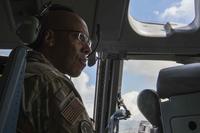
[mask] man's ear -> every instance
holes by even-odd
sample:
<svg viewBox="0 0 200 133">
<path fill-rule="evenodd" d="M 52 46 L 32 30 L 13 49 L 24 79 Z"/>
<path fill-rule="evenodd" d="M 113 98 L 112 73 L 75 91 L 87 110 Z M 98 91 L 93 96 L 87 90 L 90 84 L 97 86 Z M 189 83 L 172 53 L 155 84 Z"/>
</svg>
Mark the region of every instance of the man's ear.
<svg viewBox="0 0 200 133">
<path fill-rule="evenodd" d="M 47 44 L 49 48 L 50 47 L 54 46 L 55 42 L 54 44 L 55 40 L 54 37 L 54 32 L 51 30 L 47 30 L 44 37 L 46 37 L 44 39 L 46 46 Z"/>
</svg>

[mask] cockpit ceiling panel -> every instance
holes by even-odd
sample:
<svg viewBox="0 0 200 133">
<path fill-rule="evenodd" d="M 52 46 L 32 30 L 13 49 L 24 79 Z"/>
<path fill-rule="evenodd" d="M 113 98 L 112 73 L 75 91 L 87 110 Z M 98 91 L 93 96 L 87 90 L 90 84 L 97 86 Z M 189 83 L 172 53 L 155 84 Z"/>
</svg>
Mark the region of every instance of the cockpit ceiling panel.
<svg viewBox="0 0 200 133">
<path fill-rule="evenodd" d="M 100 42 L 99 46 L 97 50 L 109 53 L 124 54 L 134 53 L 145 54 L 153 53 L 158 54 L 185 54 L 192 53 L 196 54 L 200 53 L 200 44 L 199 46 L 200 38 L 200 30 L 190 34 L 174 34 L 173 36 L 165 38 L 147 37 L 143 37 L 137 34 L 131 27 L 128 20 L 128 10 L 129 0 L 118 0 L 118 3 L 114 0 L 64 0 L 54 0 L 53 3 L 57 3 L 65 5 L 70 7 L 78 13 L 85 19 L 87 24 L 88 24 L 89 30 L 93 39 L 95 38 L 97 25 L 98 23 L 100 26 Z M 48 0 L 2 0 L 0 6 L 0 14 L 1 18 L 0 25 L 0 48 L 13 48 L 20 45 L 18 38 L 15 34 L 15 30 L 17 25 L 20 20 L 20 16 L 37 13 L 41 9 L 42 5 Z"/>
</svg>

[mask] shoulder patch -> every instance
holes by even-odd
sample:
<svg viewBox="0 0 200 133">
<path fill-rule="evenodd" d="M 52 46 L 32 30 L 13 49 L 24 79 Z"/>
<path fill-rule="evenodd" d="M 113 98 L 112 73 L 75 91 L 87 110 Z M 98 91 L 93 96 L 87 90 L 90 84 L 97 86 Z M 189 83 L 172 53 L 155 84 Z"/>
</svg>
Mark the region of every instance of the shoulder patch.
<svg viewBox="0 0 200 133">
<path fill-rule="evenodd" d="M 95 133 L 93 131 L 93 127 L 92 126 L 88 121 L 84 120 L 82 121 L 81 121 L 80 125 L 80 129 L 81 133 Z"/>
<path fill-rule="evenodd" d="M 67 122 L 73 125 L 78 119 L 78 118 L 85 109 L 84 109 L 83 105 L 77 97 L 75 97 L 71 102 L 62 109 L 61 114 Z"/>
</svg>

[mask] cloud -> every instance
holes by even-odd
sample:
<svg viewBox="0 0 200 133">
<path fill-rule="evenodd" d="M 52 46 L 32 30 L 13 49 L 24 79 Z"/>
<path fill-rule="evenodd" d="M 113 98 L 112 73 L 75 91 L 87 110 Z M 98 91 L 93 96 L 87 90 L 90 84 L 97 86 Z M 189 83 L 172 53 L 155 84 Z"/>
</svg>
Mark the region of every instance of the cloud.
<svg viewBox="0 0 200 133">
<path fill-rule="evenodd" d="M 137 97 L 139 93 L 135 91 L 132 91 L 127 93 L 123 95 L 122 96 L 123 100 L 124 98 L 124 102 L 126 106 L 131 113 L 131 115 L 132 113 L 131 118 L 127 119 L 130 120 L 138 121 L 138 122 L 142 120 L 146 120 L 139 110 L 137 106 Z"/>
<path fill-rule="evenodd" d="M 79 92 L 81 96 L 87 111 L 90 117 L 93 117 L 93 111 L 94 103 L 95 87 L 94 85 L 90 85 L 89 83 L 89 79 L 90 80 L 88 75 L 84 72 L 82 72 L 80 76 L 76 78 L 73 78 L 72 80 L 78 92 Z"/>
<path fill-rule="evenodd" d="M 133 75 L 140 75 L 151 78 L 157 78 L 159 70 L 167 67 L 178 65 L 176 62 L 168 61 L 158 61 L 142 60 L 133 60 L 131 61 L 125 61 L 124 64 L 124 68 L 125 72 L 126 72 Z"/>
<path fill-rule="evenodd" d="M 152 14 L 159 15 L 160 13 L 160 12 L 156 10 L 152 12 L 154 13 Z"/>
<path fill-rule="evenodd" d="M 174 22 L 183 23 L 187 23 L 191 22 L 191 21 L 194 17 L 194 1 L 192 0 L 183 0 L 177 3 L 175 3 L 170 7 L 165 9 L 163 13 L 160 14 L 160 16 L 162 20 L 166 20 Z"/>
<path fill-rule="evenodd" d="M 119 132 L 122 133 L 138 133 L 139 126 L 140 122 L 134 120 L 130 120 L 129 119 L 125 120 L 121 120 L 119 126 Z"/>
<path fill-rule="evenodd" d="M 123 95 L 122 96 L 123 100 L 124 98 L 124 102 L 126 106 L 131 113 L 131 118 L 128 118 L 130 119 L 120 121 L 120 132 L 127 133 L 133 132 L 134 133 L 138 133 L 139 123 L 140 125 L 141 120 L 147 121 L 145 117 L 143 115 L 139 110 L 137 106 L 137 97 L 139 93 L 135 91 L 132 91 L 127 93 Z"/>
</svg>

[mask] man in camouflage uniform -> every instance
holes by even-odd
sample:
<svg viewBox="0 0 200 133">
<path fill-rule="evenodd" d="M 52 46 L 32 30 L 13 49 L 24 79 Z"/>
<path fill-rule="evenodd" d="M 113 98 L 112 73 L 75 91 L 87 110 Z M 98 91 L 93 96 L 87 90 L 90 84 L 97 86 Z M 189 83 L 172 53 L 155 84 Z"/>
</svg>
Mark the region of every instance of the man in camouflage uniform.
<svg viewBox="0 0 200 133">
<path fill-rule="evenodd" d="M 92 133 L 93 131 L 91 121 L 87 113 L 80 96 L 70 79 L 64 74 L 67 74 L 72 77 L 76 77 L 79 76 L 86 64 L 88 54 L 91 52 L 90 45 L 89 34 L 87 26 L 83 19 L 77 14 L 69 10 L 59 7 L 61 8 L 52 8 L 42 17 L 41 31 L 37 40 L 37 44 L 33 51 L 30 51 L 28 55 L 26 73 L 24 86 L 21 109 L 19 116 L 17 129 L 17 133 Z"/>
</svg>

